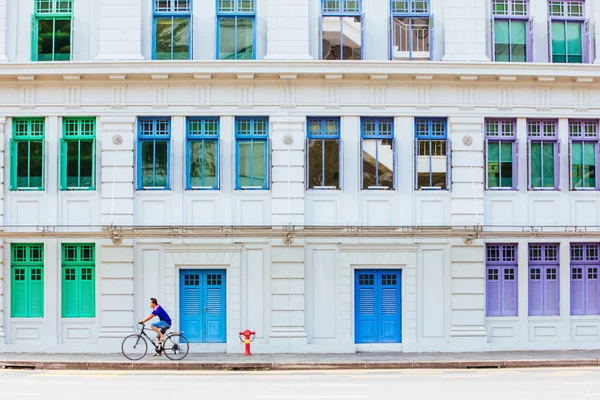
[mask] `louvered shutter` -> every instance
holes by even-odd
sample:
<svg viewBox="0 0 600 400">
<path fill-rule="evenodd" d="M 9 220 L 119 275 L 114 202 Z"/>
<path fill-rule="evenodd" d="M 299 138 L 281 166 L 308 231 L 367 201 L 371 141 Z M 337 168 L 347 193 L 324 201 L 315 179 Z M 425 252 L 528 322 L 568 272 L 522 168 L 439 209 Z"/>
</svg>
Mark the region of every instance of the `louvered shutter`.
<svg viewBox="0 0 600 400">
<path fill-rule="evenodd" d="M 375 273 L 372 271 L 356 271 L 356 291 L 355 302 L 356 316 L 355 323 L 356 343 L 375 343 L 377 339 L 376 312 L 376 296 Z"/>
<path fill-rule="evenodd" d="M 452 181 L 452 152 L 451 139 L 447 137 L 446 142 L 446 154 L 447 154 L 446 158 L 447 166 L 446 177 L 447 185 L 446 189 L 451 191 Z"/>
<path fill-rule="evenodd" d="M 534 17 L 530 18 L 528 22 L 527 37 L 527 48 L 526 50 L 527 54 L 526 61 L 529 62 L 534 62 L 535 58 L 535 46 Z"/>
<path fill-rule="evenodd" d="M 543 289 L 544 305 L 543 307 L 544 315 L 550 316 L 555 315 L 559 315 L 559 287 L 558 266 L 553 266 L 551 267 L 546 267 L 543 271 L 544 286 Z M 556 278 L 550 278 L 549 275 L 554 270 L 556 274 Z"/>
<path fill-rule="evenodd" d="M 582 267 L 579 266 L 575 267 L 571 267 L 571 282 L 570 289 L 571 311 L 571 315 L 585 315 L 585 274 L 585 268 L 583 268 L 583 274 L 581 278 L 576 278 L 576 269 Z"/>
<path fill-rule="evenodd" d="M 29 277 L 29 292 L 30 304 L 29 317 L 36 318 L 40 318 L 44 316 L 44 290 L 43 269 L 40 265 L 29 269 L 28 273 Z"/>
<path fill-rule="evenodd" d="M 219 343 L 226 342 L 226 302 L 225 296 L 226 294 L 225 273 L 217 271 L 205 271 L 204 274 L 204 311 L 204 322 L 205 342 L 210 343 Z"/>
<path fill-rule="evenodd" d="M 435 33 L 434 14 L 430 15 L 429 25 L 429 60 L 434 60 L 435 56 L 434 52 L 435 36 L 434 31 Z"/>
<path fill-rule="evenodd" d="M 79 306 L 77 273 L 77 269 L 73 267 L 62 267 L 62 318 L 74 318 L 78 317 Z"/>
<path fill-rule="evenodd" d="M 561 144 L 560 140 L 556 142 L 557 154 L 554 160 L 555 164 L 554 166 L 555 184 L 555 188 L 560 191 L 561 189 L 561 181 L 560 177 L 561 173 Z"/>
<path fill-rule="evenodd" d="M 493 61 L 495 61 L 495 20 L 492 16 L 491 23 L 491 33 L 490 58 Z"/>
<path fill-rule="evenodd" d="M 553 62 L 552 43 L 552 21 L 549 17 L 547 21 L 548 27 L 547 25 L 548 37 L 548 62 L 551 63 Z"/>
<path fill-rule="evenodd" d="M 67 142 L 63 139 L 61 139 L 60 142 L 60 182 L 59 184 L 60 190 L 67 190 Z"/>
<path fill-rule="evenodd" d="M 31 36 L 30 40 L 31 52 L 31 61 L 38 61 L 38 22 L 36 17 L 32 14 L 31 17 Z"/>
<path fill-rule="evenodd" d="M 392 187 L 395 191 L 396 190 L 398 186 L 399 175 L 397 169 L 397 164 L 398 166 L 397 160 L 398 156 L 397 147 L 397 139 L 394 137 L 392 144 L 393 146 L 393 164 Z"/>
<path fill-rule="evenodd" d="M 591 36 L 590 20 L 586 19 L 583 25 L 584 32 L 583 39 L 582 47 L 583 55 L 583 63 L 591 63 L 594 61 L 591 57 L 591 45 L 592 41 Z"/>
<path fill-rule="evenodd" d="M 414 171 L 413 175 L 414 183 L 414 190 L 418 190 L 419 189 L 418 176 L 418 157 L 419 143 L 417 138 L 415 138 L 414 141 L 414 161 L 413 159 L 414 165 Z"/>
<path fill-rule="evenodd" d="M 527 142 L 527 188 L 528 190 L 532 190 L 532 182 L 531 175 L 532 171 L 531 164 L 531 142 L 529 139 Z"/>
<path fill-rule="evenodd" d="M 519 190 L 519 176 L 520 172 L 519 165 L 519 147 L 520 143 L 518 139 L 513 143 L 514 149 L 513 171 L 513 187 L 517 190 Z"/>
<path fill-rule="evenodd" d="M 542 276 L 540 275 L 540 279 L 532 279 L 532 270 L 535 269 L 540 268 L 541 270 L 540 274 L 545 274 L 544 273 L 544 269 L 541 267 L 533 267 L 529 269 L 529 282 L 528 286 L 529 306 L 529 316 L 538 316 L 543 315 L 543 303 L 542 299 L 543 293 L 543 283 Z"/>
<path fill-rule="evenodd" d="M 500 298 L 501 292 L 500 279 L 489 279 L 493 276 L 495 278 L 498 274 L 498 278 L 501 272 L 499 267 L 494 266 L 492 267 L 488 267 L 487 273 L 486 296 L 486 306 L 487 316 L 501 316 L 501 303 Z M 497 269 L 498 273 L 496 274 L 494 273 Z"/>
<path fill-rule="evenodd" d="M 361 60 L 366 60 L 366 40 L 365 21 L 366 21 L 365 17 L 365 13 L 363 12 L 360 18 L 361 28 Z"/>
<path fill-rule="evenodd" d="M 488 149 L 489 144 L 489 140 L 485 138 L 484 149 L 484 166 L 483 170 L 484 176 L 485 189 L 489 191 L 489 178 L 488 180 L 489 174 L 489 162 L 488 158 L 489 154 Z"/>
<path fill-rule="evenodd" d="M 10 164 L 10 175 L 9 190 L 17 190 L 18 186 L 17 180 L 18 176 L 17 174 L 18 156 L 18 144 L 14 139 L 10 139 L 10 157 L 11 155 Z"/>
<path fill-rule="evenodd" d="M 573 184 L 573 176 L 572 172 L 573 168 L 573 158 L 572 153 L 573 155 L 572 146 L 572 141 L 569 140 L 568 144 L 569 148 L 568 158 L 569 160 L 568 164 L 569 190 L 573 190 L 574 189 Z"/>
<path fill-rule="evenodd" d="M 600 314 L 600 308 L 599 287 L 599 283 L 597 271 L 598 267 L 596 266 L 587 266 L 584 271 L 585 275 L 586 288 L 585 305 L 585 314 L 590 315 L 596 315 Z M 595 274 L 592 274 L 591 268 L 596 268 Z"/>
<path fill-rule="evenodd" d="M 389 20 L 389 54 L 390 60 L 394 60 L 396 58 L 394 57 L 395 51 L 395 45 L 394 41 L 395 35 L 394 28 L 395 30 L 394 21 L 394 16 L 391 16 Z"/>
<path fill-rule="evenodd" d="M 502 304 L 501 311 L 503 316 L 518 316 L 518 297 L 517 274 L 517 269 L 513 266 L 506 266 L 501 269 L 502 277 L 501 275 L 502 289 Z"/>
<path fill-rule="evenodd" d="M 24 267 L 11 267 L 11 318 L 24 318 L 28 317 L 29 304 L 28 287 L 28 269 Z"/>
<path fill-rule="evenodd" d="M 78 273 L 80 279 L 79 284 L 80 307 L 79 312 L 79 316 L 83 318 L 91 318 L 95 317 L 95 268 L 91 267 L 83 267 L 79 268 Z"/>
</svg>

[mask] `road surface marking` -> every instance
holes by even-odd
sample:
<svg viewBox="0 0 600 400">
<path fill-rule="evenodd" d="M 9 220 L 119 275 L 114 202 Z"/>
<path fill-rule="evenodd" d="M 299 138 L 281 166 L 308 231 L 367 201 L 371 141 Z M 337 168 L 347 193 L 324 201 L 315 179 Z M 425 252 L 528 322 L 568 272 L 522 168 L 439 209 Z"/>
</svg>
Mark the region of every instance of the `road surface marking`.
<svg viewBox="0 0 600 400">
<path fill-rule="evenodd" d="M 0 392 L 0 396 L 41 396 L 41 393 L 32 393 L 14 392 Z"/>
<path fill-rule="evenodd" d="M 346 388 L 367 387 L 367 385 L 344 384 L 281 384 L 277 385 L 271 385 L 274 387 L 299 388 L 297 387 L 307 388 L 305 387 L 318 388 Z"/>
<path fill-rule="evenodd" d="M 369 397 L 367 396 L 343 395 L 259 395 L 255 398 L 276 399 L 366 399 Z"/>
</svg>

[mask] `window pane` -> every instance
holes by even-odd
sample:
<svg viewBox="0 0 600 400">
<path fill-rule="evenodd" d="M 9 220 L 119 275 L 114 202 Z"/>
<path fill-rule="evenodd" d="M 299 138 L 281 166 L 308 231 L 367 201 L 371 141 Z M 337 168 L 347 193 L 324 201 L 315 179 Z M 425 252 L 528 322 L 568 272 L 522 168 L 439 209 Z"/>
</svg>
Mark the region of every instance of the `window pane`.
<svg viewBox="0 0 600 400">
<path fill-rule="evenodd" d="M 512 155 L 513 157 L 512 150 L 513 144 L 510 142 L 506 142 L 501 144 L 501 176 L 500 187 L 512 187 L 513 164 Z"/>
<path fill-rule="evenodd" d="M 488 143 L 488 187 L 500 187 L 500 174 L 499 151 L 500 147 L 498 142 L 494 142 L 492 143 Z"/>
<path fill-rule="evenodd" d="M 39 141 L 29 141 L 30 156 L 29 187 L 42 187 L 43 178 L 43 142 Z"/>
<path fill-rule="evenodd" d="M 173 60 L 185 60 L 190 59 L 189 44 L 189 18 L 175 18 L 173 28 Z"/>
<path fill-rule="evenodd" d="M 55 34 L 54 53 L 55 51 L 54 60 L 57 61 L 66 61 L 70 60 L 71 46 L 71 19 L 64 20 L 56 19 L 55 22 Z"/>
<path fill-rule="evenodd" d="M 239 183 L 240 187 L 247 186 L 264 187 L 266 178 L 265 163 L 265 152 L 266 142 L 262 141 L 244 141 L 239 143 Z"/>
<path fill-rule="evenodd" d="M 190 167 L 190 186 L 194 187 L 198 187 L 205 186 L 202 181 L 202 169 L 203 159 L 202 155 L 203 151 L 203 141 L 191 141 L 189 145 L 190 153 L 189 157 Z"/>
<path fill-rule="evenodd" d="M 313 188 L 319 186 L 324 186 L 323 181 L 323 140 L 309 140 L 308 151 L 309 160 L 308 161 L 308 187 Z"/>
<path fill-rule="evenodd" d="M 66 173 L 67 177 L 67 187 L 80 187 L 79 178 L 79 141 L 68 141 L 67 144 L 67 169 Z"/>
<path fill-rule="evenodd" d="M 530 179 L 532 187 L 542 187 L 542 162 L 541 143 L 537 143 L 531 143 L 530 166 L 530 172 L 531 176 Z"/>
<path fill-rule="evenodd" d="M 568 63 L 582 63 L 582 27 L 581 23 L 577 22 L 568 22 L 566 28 L 567 28 L 568 50 Z"/>
<path fill-rule="evenodd" d="M 527 40 L 526 25 L 525 21 L 511 21 L 511 42 L 512 62 L 526 62 L 526 42 Z"/>
<path fill-rule="evenodd" d="M 212 140 L 204 141 L 204 158 L 203 162 L 204 166 L 204 186 L 217 187 L 217 156 L 218 158 L 217 149 L 217 141 Z"/>
<path fill-rule="evenodd" d="M 333 186 L 339 188 L 339 140 L 325 140 L 324 146 L 325 168 L 324 175 L 325 183 L 324 181 L 325 186 Z"/>
<path fill-rule="evenodd" d="M 543 187 L 554 187 L 554 143 L 543 143 Z"/>
<path fill-rule="evenodd" d="M 157 60 L 167 60 L 171 59 L 171 51 L 172 29 L 172 23 L 171 18 L 157 18 L 155 22 L 156 26 L 156 41 L 155 45 L 156 47 L 155 51 L 156 55 L 155 56 Z"/>
<path fill-rule="evenodd" d="M 235 59 L 235 18 L 219 18 L 219 59 Z"/>
<path fill-rule="evenodd" d="M 584 159 L 585 167 L 584 171 L 585 183 L 585 187 L 592 188 L 596 186 L 595 179 L 596 147 L 595 143 L 584 143 Z"/>
<path fill-rule="evenodd" d="M 322 53 L 322 60 L 337 60 L 341 59 L 341 17 L 324 17 L 322 20 Z"/>
<path fill-rule="evenodd" d="M 565 27 L 565 22 L 552 22 L 552 62 L 562 63 L 566 63 L 566 50 Z"/>
<path fill-rule="evenodd" d="M 342 34 L 341 59 L 346 60 L 360 60 L 361 58 L 362 37 L 361 32 L 361 17 L 342 17 Z"/>
<path fill-rule="evenodd" d="M 93 182 L 93 166 L 94 162 L 93 157 L 93 142 L 88 140 L 82 141 L 80 143 L 80 152 L 81 156 L 80 163 L 80 183 L 81 187 L 91 187 Z"/>
<path fill-rule="evenodd" d="M 154 187 L 154 163 L 155 159 L 154 152 L 154 142 L 150 140 L 146 140 L 141 142 L 142 160 L 141 171 L 140 169 L 142 185 L 144 187 Z"/>
<path fill-rule="evenodd" d="M 29 142 L 17 142 L 17 168 L 16 172 L 17 180 L 17 187 L 29 187 Z"/>
<path fill-rule="evenodd" d="M 237 59 L 252 59 L 253 55 L 253 18 L 237 18 Z"/>
<path fill-rule="evenodd" d="M 53 54 L 54 32 L 54 20 L 50 19 L 51 20 L 38 20 L 38 61 L 53 61 Z"/>
<path fill-rule="evenodd" d="M 392 188 L 393 184 L 393 162 L 394 158 L 393 145 L 393 139 L 383 139 L 378 141 L 378 186 L 387 187 Z"/>
<path fill-rule="evenodd" d="M 509 43 L 510 45 L 509 30 L 509 21 L 495 21 L 494 26 L 495 48 L 495 61 L 510 61 L 510 50 Z"/>
<path fill-rule="evenodd" d="M 168 142 L 162 140 L 155 142 L 155 182 L 154 186 L 159 187 L 168 187 Z"/>
</svg>

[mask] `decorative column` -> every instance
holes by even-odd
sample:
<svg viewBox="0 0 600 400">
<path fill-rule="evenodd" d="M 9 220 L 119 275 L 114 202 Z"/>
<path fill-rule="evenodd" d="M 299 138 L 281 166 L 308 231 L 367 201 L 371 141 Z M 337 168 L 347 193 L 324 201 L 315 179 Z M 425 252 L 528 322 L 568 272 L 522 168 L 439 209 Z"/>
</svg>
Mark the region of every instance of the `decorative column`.
<svg viewBox="0 0 600 400">
<path fill-rule="evenodd" d="M 486 27 L 486 6 L 488 2 L 480 0 L 455 0 L 451 1 L 443 1 L 445 22 L 444 25 L 445 54 L 441 61 L 482 61 L 480 62 L 490 61 L 486 51 L 486 38 L 489 36 Z"/>
<path fill-rule="evenodd" d="M 7 0 L 0 0 L 0 62 L 7 62 L 8 60 L 6 53 L 7 33 Z"/>
<path fill-rule="evenodd" d="M 141 30 L 142 12 L 142 0 L 101 0 L 99 20 L 99 53 L 96 57 L 97 60 L 140 60 L 145 58 L 142 55 L 142 34 Z"/>
<path fill-rule="evenodd" d="M 283 2 L 280 0 L 268 0 L 266 9 L 267 13 L 267 50 L 264 60 L 301 60 L 312 59 L 309 53 L 309 4 L 310 0 L 296 0 L 290 3 Z"/>
<path fill-rule="evenodd" d="M 134 137 L 135 117 L 102 117 L 100 121 L 102 132 L 102 151 L 101 216 L 102 226 L 133 226 L 134 160 Z M 133 331 L 134 313 L 134 241 L 118 238 L 118 229 L 114 238 L 101 243 L 98 251 L 101 263 L 101 292 L 99 298 L 101 307 L 99 339 L 112 339 L 116 341 Z"/>
<path fill-rule="evenodd" d="M 487 343 L 487 336 L 485 328 L 485 302 L 484 241 L 479 239 L 473 240 L 466 238 L 452 240 L 451 261 L 451 324 L 450 341 L 460 349 L 483 349 Z M 480 118 L 459 117 L 449 119 L 450 138 L 452 146 L 452 208 L 452 226 L 483 226 L 483 172 L 484 120 Z M 468 94 L 462 93 L 462 97 L 469 97 Z M 470 103 L 463 99 L 462 103 Z M 462 92 L 469 89 L 461 89 Z"/>
</svg>

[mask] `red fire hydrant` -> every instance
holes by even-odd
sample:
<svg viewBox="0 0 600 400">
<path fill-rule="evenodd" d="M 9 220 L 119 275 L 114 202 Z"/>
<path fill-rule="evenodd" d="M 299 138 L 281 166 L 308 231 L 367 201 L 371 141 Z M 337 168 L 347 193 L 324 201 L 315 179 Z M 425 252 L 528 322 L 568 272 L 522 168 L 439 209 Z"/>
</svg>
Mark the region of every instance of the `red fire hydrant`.
<svg viewBox="0 0 600 400">
<path fill-rule="evenodd" d="M 245 355 L 251 355 L 250 348 L 250 343 L 254 340 L 255 336 L 256 333 L 253 331 L 249 331 L 251 330 L 247 329 L 244 331 L 239 333 L 240 340 L 245 344 Z M 244 339 L 241 339 L 243 335 Z"/>
</svg>

